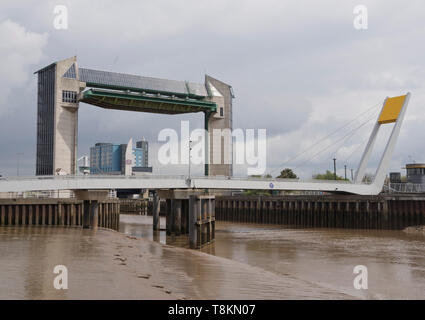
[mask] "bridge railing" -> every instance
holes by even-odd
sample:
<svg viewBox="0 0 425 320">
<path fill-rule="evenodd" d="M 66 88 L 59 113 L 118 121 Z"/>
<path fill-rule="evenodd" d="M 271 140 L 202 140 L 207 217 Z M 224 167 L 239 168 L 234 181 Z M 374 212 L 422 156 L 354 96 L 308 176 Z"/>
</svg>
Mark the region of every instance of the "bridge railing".
<svg viewBox="0 0 425 320">
<path fill-rule="evenodd" d="M 206 179 L 227 180 L 225 179 L 231 180 L 248 181 L 246 180 L 253 181 L 259 181 L 282 182 L 294 182 L 315 183 L 331 183 L 336 184 L 334 183 L 343 184 L 353 184 L 353 182 L 344 180 L 332 180 L 310 179 L 302 179 L 276 178 L 254 177 L 239 177 L 219 176 L 201 176 L 197 177 L 190 177 L 193 179 Z"/>
<path fill-rule="evenodd" d="M 44 180 L 61 180 L 104 179 L 154 179 L 169 179 L 178 180 L 183 179 L 187 180 L 189 177 L 186 175 L 171 175 L 149 174 L 144 175 L 62 175 L 40 176 L 22 176 L 0 177 L 0 181 L 16 181 L 31 180 L 35 181 Z M 193 180 L 197 179 L 222 180 L 252 181 L 284 182 L 297 182 L 312 183 L 353 184 L 353 182 L 344 180 L 329 180 L 307 179 L 289 179 L 281 178 L 249 177 L 211 176 L 191 176 L 190 179 Z"/>
<path fill-rule="evenodd" d="M 425 184 L 402 183 L 389 183 L 389 185 L 384 185 L 384 189 L 383 187 L 384 192 L 393 193 L 425 193 Z"/>
<path fill-rule="evenodd" d="M 39 176 L 20 176 L 0 177 L 0 181 L 14 181 L 35 180 L 33 181 L 42 180 L 74 180 L 79 179 L 77 180 L 86 179 L 184 179 L 188 177 L 184 175 L 150 175 L 145 175 L 86 175 L 61 175 Z"/>
</svg>

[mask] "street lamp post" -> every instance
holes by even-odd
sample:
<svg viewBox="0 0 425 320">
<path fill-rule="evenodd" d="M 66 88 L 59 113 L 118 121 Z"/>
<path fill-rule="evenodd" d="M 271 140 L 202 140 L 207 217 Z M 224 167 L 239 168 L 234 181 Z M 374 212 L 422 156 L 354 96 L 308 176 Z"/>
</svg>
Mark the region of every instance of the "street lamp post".
<svg viewBox="0 0 425 320">
<path fill-rule="evenodd" d="M 338 159 L 334 158 L 333 157 L 334 167 L 334 180 L 337 180 L 336 171 L 336 160 Z"/>
</svg>

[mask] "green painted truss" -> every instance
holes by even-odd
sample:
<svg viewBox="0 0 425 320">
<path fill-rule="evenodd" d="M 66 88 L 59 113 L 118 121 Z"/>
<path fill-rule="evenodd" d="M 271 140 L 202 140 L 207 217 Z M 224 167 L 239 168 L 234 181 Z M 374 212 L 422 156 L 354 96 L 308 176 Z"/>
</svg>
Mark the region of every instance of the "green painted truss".
<svg viewBox="0 0 425 320">
<path fill-rule="evenodd" d="M 158 93 L 158 94 L 141 92 L 121 91 L 117 91 L 98 89 L 93 89 L 93 88 L 83 92 L 82 98 L 79 101 L 104 108 L 111 109 L 168 114 L 179 114 L 186 113 L 203 112 L 207 113 L 216 112 L 217 107 L 215 102 L 197 99 L 176 97 L 172 95 L 168 96 Z"/>
</svg>

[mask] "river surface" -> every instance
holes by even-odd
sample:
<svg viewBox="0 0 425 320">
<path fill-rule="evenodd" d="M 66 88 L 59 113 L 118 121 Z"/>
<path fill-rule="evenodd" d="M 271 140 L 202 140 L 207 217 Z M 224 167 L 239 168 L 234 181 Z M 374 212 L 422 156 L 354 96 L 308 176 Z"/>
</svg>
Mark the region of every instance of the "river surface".
<svg viewBox="0 0 425 320">
<path fill-rule="evenodd" d="M 407 233 L 403 231 L 365 231 L 342 229 L 293 229 L 280 226 L 216 222 L 216 241 L 201 251 L 252 266 L 298 283 L 300 290 L 311 287 L 312 291 L 319 287 L 330 292 L 339 292 L 350 297 L 365 299 L 425 299 L 425 235 L 421 233 Z M 168 244 L 187 247 L 187 242 L 180 238 L 166 237 L 165 231 L 161 231 L 159 235 L 152 232 L 152 217 L 121 215 L 121 232 Z M 367 289 L 355 289 L 354 280 L 357 275 L 352 272 L 356 265 L 367 266 Z M 165 219 L 161 218 L 161 227 L 165 227 Z M 294 288 L 294 296 L 298 288 Z M 328 298 L 334 298 L 331 293 Z M 327 298 L 322 296 L 315 298 Z"/>
<path fill-rule="evenodd" d="M 187 244 L 185 237 L 174 238 L 166 236 L 165 231 L 152 233 L 152 217 L 132 215 L 121 215 L 120 233 L 108 230 L 86 230 L 79 228 L 69 228 L 36 226 L 0 227 L 0 299 L 191 299 L 425 299 L 425 236 L 421 233 L 407 233 L 400 231 L 360 231 L 329 229 L 292 229 L 279 226 L 216 222 L 216 241 L 200 251 L 184 249 Z M 52 271 L 56 265 L 66 265 L 69 275 L 69 289 L 59 290 L 54 288 L 53 281 L 56 275 Z M 353 285 L 354 275 L 353 268 L 357 265 L 365 265 L 368 271 L 368 290 L 356 290 Z M 161 217 L 161 226 L 165 227 L 165 220 Z"/>
</svg>

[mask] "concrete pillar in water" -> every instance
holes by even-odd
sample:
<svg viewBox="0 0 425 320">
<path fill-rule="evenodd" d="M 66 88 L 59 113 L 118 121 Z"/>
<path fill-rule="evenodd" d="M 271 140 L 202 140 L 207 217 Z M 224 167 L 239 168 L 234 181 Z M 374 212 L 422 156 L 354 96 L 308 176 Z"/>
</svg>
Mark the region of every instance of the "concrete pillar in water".
<svg viewBox="0 0 425 320">
<path fill-rule="evenodd" d="M 153 210 L 152 214 L 153 218 L 153 230 L 160 230 L 160 220 L 159 216 L 160 210 L 160 200 L 158 195 L 156 191 L 154 194 L 153 201 Z"/>
</svg>

